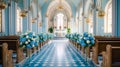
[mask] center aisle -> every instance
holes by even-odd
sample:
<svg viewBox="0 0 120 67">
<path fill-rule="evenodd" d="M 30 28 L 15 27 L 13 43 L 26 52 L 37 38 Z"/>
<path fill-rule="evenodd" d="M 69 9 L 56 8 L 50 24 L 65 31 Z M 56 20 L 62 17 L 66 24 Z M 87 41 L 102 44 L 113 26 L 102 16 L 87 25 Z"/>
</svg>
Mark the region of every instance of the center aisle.
<svg viewBox="0 0 120 67">
<path fill-rule="evenodd" d="M 48 44 L 43 48 L 39 54 L 40 55 L 38 55 L 33 59 L 31 61 L 29 65 L 29 67 L 91 67 L 88 62 L 87 64 L 83 58 L 82 58 L 80 54 L 75 48 L 76 47 L 72 47 L 74 46 L 70 44 L 69 41 L 64 39 L 65 40 L 52 40 L 52 42 Z"/>
</svg>

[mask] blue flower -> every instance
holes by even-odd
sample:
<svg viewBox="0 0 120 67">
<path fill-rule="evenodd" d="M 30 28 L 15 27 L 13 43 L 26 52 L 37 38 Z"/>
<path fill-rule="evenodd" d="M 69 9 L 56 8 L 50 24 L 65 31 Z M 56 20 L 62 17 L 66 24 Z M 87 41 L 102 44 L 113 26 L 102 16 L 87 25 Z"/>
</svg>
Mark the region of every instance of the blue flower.
<svg viewBox="0 0 120 67">
<path fill-rule="evenodd" d="M 88 45 L 86 44 L 83 42 L 82 41 L 81 46 L 85 46 L 84 47 Z"/>
<path fill-rule="evenodd" d="M 95 44 L 95 41 L 93 40 L 91 40 L 91 44 Z"/>
<path fill-rule="evenodd" d="M 26 48 L 32 48 L 29 43 L 27 46 L 26 44 Z"/>
<path fill-rule="evenodd" d="M 38 46 L 38 42 L 34 42 L 36 43 L 33 45 Z"/>
<path fill-rule="evenodd" d="M 84 37 L 88 37 L 88 33 L 86 31 L 83 35 Z"/>
<path fill-rule="evenodd" d="M 89 37 L 90 40 L 94 40 L 94 37 L 90 36 L 92 37 Z"/>
<path fill-rule="evenodd" d="M 36 42 L 32 41 L 30 43 L 31 45 L 35 45 L 33 44 Z"/>
<path fill-rule="evenodd" d="M 24 42 L 28 39 L 25 38 L 20 38 L 20 42 Z"/>
<path fill-rule="evenodd" d="M 31 32 L 27 34 L 29 35 L 27 36 L 32 37 L 33 36 L 33 32 Z"/>
<path fill-rule="evenodd" d="M 84 37 L 84 40 L 89 40 L 89 37 Z"/>
<path fill-rule="evenodd" d="M 33 36 L 33 38 L 37 38 L 37 36 Z"/>
<path fill-rule="evenodd" d="M 84 43 L 84 40 L 82 39 L 81 38 L 80 43 Z"/>
</svg>

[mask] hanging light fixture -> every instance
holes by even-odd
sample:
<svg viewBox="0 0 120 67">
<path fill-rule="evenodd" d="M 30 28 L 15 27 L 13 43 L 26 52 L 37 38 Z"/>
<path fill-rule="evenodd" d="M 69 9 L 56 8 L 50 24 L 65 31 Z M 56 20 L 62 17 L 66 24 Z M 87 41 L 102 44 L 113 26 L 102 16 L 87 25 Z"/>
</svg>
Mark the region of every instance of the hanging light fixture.
<svg viewBox="0 0 120 67">
<path fill-rule="evenodd" d="M 42 22 L 40 22 L 39 25 L 40 28 L 42 26 Z"/>
<path fill-rule="evenodd" d="M 0 9 L 5 9 L 7 6 L 8 5 L 4 2 L 6 1 L 0 0 Z"/>
<path fill-rule="evenodd" d="M 58 3 L 57 9 L 61 10 L 64 9 L 63 5 L 62 4 L 62 0 L 59 0 L 59 5 Z"/>
<path fill-rule="evenodd" d="M 98 11 L 98 17 L 102 17 L 101 18 L 105 16 L 105 13 L 103 9 L 102 9 Z"/>
<path fill-rule="evenodd" d="M 35 18 L 32 18 L 32 23 L 35 23 Z"/>
<path fill-rule="evenodd" d="M 88 16 L 86 19 L 87 24 L 88 23 L 90 23 L 90 18 Z"/>
<path fill-rule="evenodd" d="M 38 18 L 39 17 L 35 18 L 32 18 L 32 23 L 36 23 L 35 22 Z"/>
<path fill-rule="evenodd" d="M 27 15 L 27 11 L 26 10 L 22 10 L 20 13 L 21 18 L 22 17 L 26 17 Z"/>
<path fill-rule="evenodd" d="M 98 10 L 98 17 L 102 17 L 101 18 L 105 16 L 105 13 L 103 9 L 102 8 L 102 0 L 100 0 L 100 8 Z"/>
<path fill-rule="evenodd" d="M 27 9 L 25 5 L 26 4 L 26 0 L 23 0 L 24 5 L 24 9 L 20 12 L 20 16 L 22 17 L 26 17 L 28 12 Z M 26 9 L 25 10 L 25 8 L 26 8 Z"/>
</svg>

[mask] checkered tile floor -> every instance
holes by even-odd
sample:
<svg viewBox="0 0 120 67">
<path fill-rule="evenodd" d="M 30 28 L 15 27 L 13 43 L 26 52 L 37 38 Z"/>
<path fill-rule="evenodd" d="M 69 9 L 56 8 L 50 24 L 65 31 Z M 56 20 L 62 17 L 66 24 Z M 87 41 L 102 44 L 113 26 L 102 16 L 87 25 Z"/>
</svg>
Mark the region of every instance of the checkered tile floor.
<svg viewBox="0 0 120 67">
<path fill-rule="evenodd" d="M 29 61 L 29 66 L 24 65 L 24 67 L 91 67 L 89 63 L 85 62 L 85 61 L 81 56 L 79 52 L 74 48 L 76 47 L 74 47 L 66 40 L 54 40 L 49 44 L 45 47 L 45 48 L 41 50 L 39 54 L 35 57 L 33 58 L 35 59 L 31 59 L 30 63 Z"/>
</svg>

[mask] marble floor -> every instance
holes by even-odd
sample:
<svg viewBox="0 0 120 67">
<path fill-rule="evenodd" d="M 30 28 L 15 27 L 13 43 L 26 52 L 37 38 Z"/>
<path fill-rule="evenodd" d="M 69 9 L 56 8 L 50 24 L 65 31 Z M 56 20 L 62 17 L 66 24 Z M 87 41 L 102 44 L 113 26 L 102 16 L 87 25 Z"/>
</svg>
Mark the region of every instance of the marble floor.
<svg viewBox="0 0 120 67">
<path fill-rule="evenodd" d="M 42 49 L 41 50 L 35 57 L 30 60 L 31 61 L 26 63 L 22 66 L 27 67 L 94 67 L 89 64 L 91 63 L 85 62 L 85 61 L 83 57 L 81 55 L 71 43 L 68 43 L 70 42 L 66 39 L 60 40 L 60 39 L 58 40 L 52 40 L 49 44 L 45 45 L 46 46 Z M 28 64 L 30 65 L 27 65 Z"/>
</svg>

